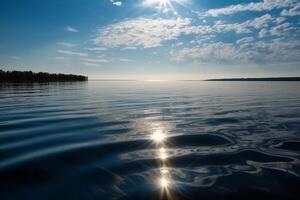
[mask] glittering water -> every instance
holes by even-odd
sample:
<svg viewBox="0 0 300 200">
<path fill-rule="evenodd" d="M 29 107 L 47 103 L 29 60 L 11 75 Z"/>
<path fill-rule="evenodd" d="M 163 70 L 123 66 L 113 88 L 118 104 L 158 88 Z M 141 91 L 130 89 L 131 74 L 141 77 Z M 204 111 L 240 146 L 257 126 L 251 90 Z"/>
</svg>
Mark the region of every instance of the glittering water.
<svg viewBox="0 0 300 200">
<path fill-rule="evenodd" d="M 0 199 L 114 199 L 233 199 L 273 198 L 292 199 L 300 199 L 300 83 L 293 82 L 103 82 L 92 81 L 83 83 L 1 84 L 0 89 Z"/>
</svg>

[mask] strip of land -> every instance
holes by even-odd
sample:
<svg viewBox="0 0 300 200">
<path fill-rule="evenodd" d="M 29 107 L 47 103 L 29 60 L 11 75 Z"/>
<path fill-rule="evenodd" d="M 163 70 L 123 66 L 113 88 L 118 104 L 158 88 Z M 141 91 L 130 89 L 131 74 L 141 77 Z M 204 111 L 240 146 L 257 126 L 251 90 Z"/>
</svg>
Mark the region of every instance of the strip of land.
<svg viewBox="0 0 300 200">
<path fill-rule="evenodd" d="M 216 79 L 210 79 L 204 81 L 300 81 L 300 77 L 271 77 L 267 78 L 232 78 Z"/>
<path fill-rule="evenodd" d="M 88 77 L 80 75 L 66 74 L 53 74 L 45 72 L 40 72 L 36 73 L 31 71 L 6 71 L 0 70 L 0 82 L 61 82 L 80 81 L 88 81 Z"/>
</svg>

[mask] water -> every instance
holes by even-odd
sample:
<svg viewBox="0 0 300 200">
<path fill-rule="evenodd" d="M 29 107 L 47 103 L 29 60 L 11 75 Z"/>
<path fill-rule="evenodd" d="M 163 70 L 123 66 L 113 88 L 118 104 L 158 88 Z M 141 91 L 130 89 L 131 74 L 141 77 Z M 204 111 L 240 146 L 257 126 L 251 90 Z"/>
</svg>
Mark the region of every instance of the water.
<svg viewBox="0 0 300 200">
<path fill-rule="evenodd" d="M 296 82 L 106 82 L 91 81 L 84 83 L 3 84 L 0 88 L 0 190 L 1 200 L 12 199 L 105 199 L 225 199 L 264 199 L 269 198 L 300 199 L 300 85 Z"/>
</svg>

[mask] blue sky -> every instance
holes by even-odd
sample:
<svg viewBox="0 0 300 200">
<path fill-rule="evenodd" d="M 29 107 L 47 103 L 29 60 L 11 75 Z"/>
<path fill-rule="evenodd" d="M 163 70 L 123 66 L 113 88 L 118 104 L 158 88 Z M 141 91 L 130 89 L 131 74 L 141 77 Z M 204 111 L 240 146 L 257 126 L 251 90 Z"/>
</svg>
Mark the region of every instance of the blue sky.
<svg viewBox="0 0 300 200">
<path fill-rule="evenodd" d="M 228 0 L 224 1 L 216 0 L 91 0 L 1 0 L 0 15 L 0 65 L 3 70 L 26 70 L 86 74 L 93 79 L 196 79 L 226 77 L 294 76 L 300 76 L 300 0 Z"/>
</svg>

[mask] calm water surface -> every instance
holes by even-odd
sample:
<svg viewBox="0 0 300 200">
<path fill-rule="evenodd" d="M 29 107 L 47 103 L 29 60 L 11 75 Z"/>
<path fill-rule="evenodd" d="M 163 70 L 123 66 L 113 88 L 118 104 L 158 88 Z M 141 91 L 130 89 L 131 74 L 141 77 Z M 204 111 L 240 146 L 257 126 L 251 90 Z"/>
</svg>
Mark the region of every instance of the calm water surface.
<svg viewBox="0 0 300 200">
<path fill-rule="evenodd" d="M 87 83 L 0 84 L 0 200 L 13 199 L 78 199 L 82 200 L 131 199 L 263 199 L 271 198 L 300 199 L 300 83 L 292 82 L 103 82 L 91 81 Z"/>
</svg>

